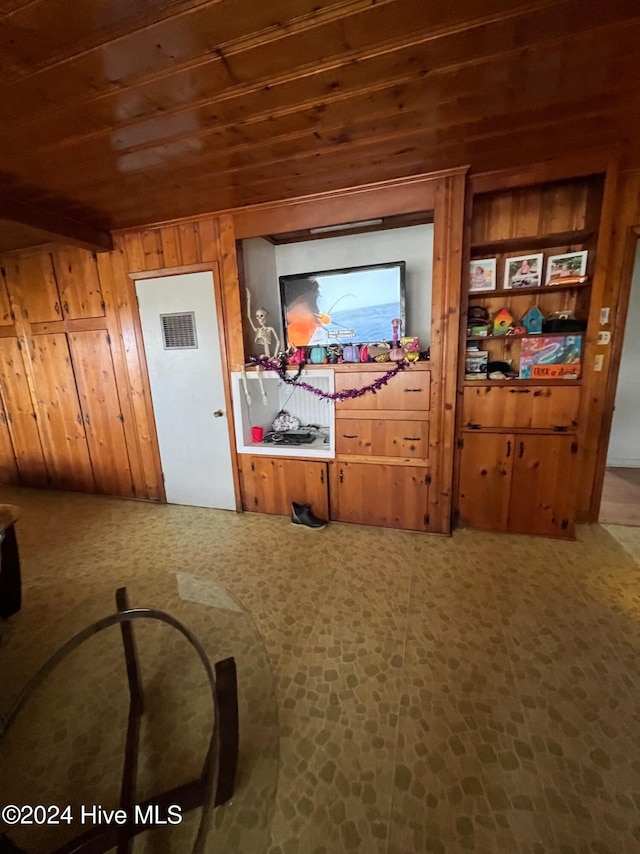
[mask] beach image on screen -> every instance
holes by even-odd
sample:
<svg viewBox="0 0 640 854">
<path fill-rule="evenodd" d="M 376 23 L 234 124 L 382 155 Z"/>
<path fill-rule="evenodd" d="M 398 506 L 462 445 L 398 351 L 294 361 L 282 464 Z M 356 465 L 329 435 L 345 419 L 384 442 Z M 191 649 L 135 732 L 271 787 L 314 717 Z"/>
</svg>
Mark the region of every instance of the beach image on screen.
<svg viewBox="0 0 640 854">
<path fill-rule="evenodd" d="M 282 284 L 283 308 L 289 343 L 298 346 L 375 342 L 390 339 L 392 332 L 391 321 L 396 318 L 403 318 L 401 266 L 392 266 L 314 274 L 309 276 L 287 277 Z"/>
</svg>

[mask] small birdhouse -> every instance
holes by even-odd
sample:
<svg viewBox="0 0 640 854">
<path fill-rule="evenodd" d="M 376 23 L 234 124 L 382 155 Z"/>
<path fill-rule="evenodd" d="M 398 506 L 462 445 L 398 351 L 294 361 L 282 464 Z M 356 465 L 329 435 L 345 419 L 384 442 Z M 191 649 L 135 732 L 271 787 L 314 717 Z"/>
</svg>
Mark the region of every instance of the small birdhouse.
<svg viewBox="0 0 640 854">
<path fill-rule="evenodd" d="M 513 315 L 504 307 L 499 310 L 493 319 L 493 335 L 498 336 L 507 334 L 512 327 L 513 323 Z"/>
<path fill-rule="evenodd" d="M 534 304 L 522 318 L 522 324 L 530 334 L 537 334 L 541 333 L 544 319 L 544 316 L 540 309 Z"/>
</svg>

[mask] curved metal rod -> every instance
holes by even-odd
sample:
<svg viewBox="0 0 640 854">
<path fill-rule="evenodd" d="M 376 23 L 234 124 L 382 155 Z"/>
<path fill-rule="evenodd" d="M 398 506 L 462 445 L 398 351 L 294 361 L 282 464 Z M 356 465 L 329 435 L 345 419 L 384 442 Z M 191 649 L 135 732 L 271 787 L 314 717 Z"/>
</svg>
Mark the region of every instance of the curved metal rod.
<svg viewBox="0 0 640 854">
<path fill-rule="evenodd" d="M 201 820 L 191 854 L 203 854 L 213 811 L 219 773 L 220 735 L 220 718 L 215 686 L 215 674 L 205 650 L 196 636 L 176 618 L 165 612 L 154 609 L 131 609 L 107 616 L 83 629 L 70 639 L 45 662 L 25 687 L 10 710 L 4 723 L 0 730 L 0 739 L 7 733 L 13 720 L 23 707 L 32 692 L 36 690 L 64 659 L 91 637 L 114 625 L 139 619 L 150 619 L 163 622 L 173 627 L 185 637 L 196 651 L 204 667 L 210 688 L 214 711 L 214 724 L 203 768 L 202 777 L 204 788 L 204 795 Z"/>
</svg>

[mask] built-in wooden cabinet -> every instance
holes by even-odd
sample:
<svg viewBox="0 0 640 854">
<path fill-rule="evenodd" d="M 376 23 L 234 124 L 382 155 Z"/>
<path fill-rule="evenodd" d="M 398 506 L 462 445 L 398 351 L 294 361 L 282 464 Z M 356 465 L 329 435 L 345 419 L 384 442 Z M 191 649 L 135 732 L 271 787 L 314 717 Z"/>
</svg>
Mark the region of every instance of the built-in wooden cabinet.
<svg viewBox="0 0 640 854">
<path fill-rule="evenodd" d="M 462 429 L 498 428 L 533 429 L 545 429 L 562 432 L 578 428 L 578 415 L 581 389 L 579 385 L 539 386 L 521 385 L 514 381 L 507 385 L 468 385 L 463 388 L 462 413 Z"/>
<path fill-rule="evenodd" d="M 29 387 L 24 357 L 25 351 L 18 338 L 13 338 L 0 338 L 0 393 L 4 406 L 12 447 L 7 450 L 14 455 L 21 483 L 25 485 L 45 487 L 49 481 L 36 414 Z"/>
<path fill-rule="evenodd" d="M 532 306 L 537 306 L 546 318 L 562 310 L 582 324 L 582 330 L 564 334 L 582 335 L 582 355 L 575 379 L 519 379 L 522 339 L 533 334 L 470 336 L 465 326 L 462 330 L 458 420 L 457 513 L 461 525 L 491 530 L 568 537 L 574 534 L 584 380 L 586 340 L 598 321 L 591 309 L 591 291 L 595 272 L 604 182 L 602 174 L 571 180 L 486 192 L 473 197 L 471 224 L 470 261 L 496 258 L 497 276 L 495 290 L 466 293 L 467 307 L 482 306 L 492 317 L 505 306 L 517 325 Z M 543 253 L 540 287 L 505 288 L 504 275 L 506 258 Z M 467 379 L 464 370 L 465 352 L 471 342 L 487 352 L 489 361 L 509 362 L 516 376 L 510 379 Z M 545 285 L 547 262 L 551 256 L 587 250 L 586 279 Z"/>
<path fill-rule="evenodd" d="M 331 518 L 338 521 L 427 532 L 429 528 L 428 507 L 430 476 L 427 468 L 420 466 L 397 465 L 380 463 L 374 464 L 341 460 L 332 464 L 335 471 L 332 484 Z"/>
<path fill-rule="evenodd" d="M 483 529 L 563 537 L 574 536 L 574 475 L 577 444 L 574 436 L 559 436 L 528 433 L 479 433 L 464 433 L 462 441 L 460 471 L 459 511 L 461 525 Z"/>
<path fill-rule="evenodd" d="M 313 512 L 318 518 L 329 519 L 329 493 L 327 463 L 308 460 L 295 460 L 275 457 L 239 455 L 243 510 L 281 515 L 290 515 L 292 502 L 310 504 Z"/>
<path fill-rule="evenodd" d="M 0 434 L 0 478 L 6 482 L 127 496 L 136 495 L 130 463 L 130 443 L 126 436 L 121 395 L 127 391 L 119 388 L 113 348 L 95 254 L 81 249 L 63 248 L 8 256 L 3 259 L 0 304 L 3 332 L 0 338 L 0 399 L 2 406 Z"/>
</svg>

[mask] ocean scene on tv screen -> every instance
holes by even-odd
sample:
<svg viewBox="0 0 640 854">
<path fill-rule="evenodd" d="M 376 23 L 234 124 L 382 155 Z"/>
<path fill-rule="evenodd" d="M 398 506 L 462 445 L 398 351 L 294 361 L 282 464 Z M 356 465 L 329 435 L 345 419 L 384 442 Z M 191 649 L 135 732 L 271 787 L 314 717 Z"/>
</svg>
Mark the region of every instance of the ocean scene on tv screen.
<svg viewBox="0 0 640 854">
<path fill-rule="evenodd" d="M 305 297 L 306 286 L 304 281 L 289 280 L 285 283 L 283 295 L 289 342 L 297 346 L 357 343 L 371 343 L 382 340 L 390 340 L 392 333 L 391 320 L 401 317 L 401 272 L 399 267 L 392 267 L 313 275 L 319 289 L 311 300 Z M 313 298 L 317 299 L 317 313 L 313 304 Z"/>
</svg>

